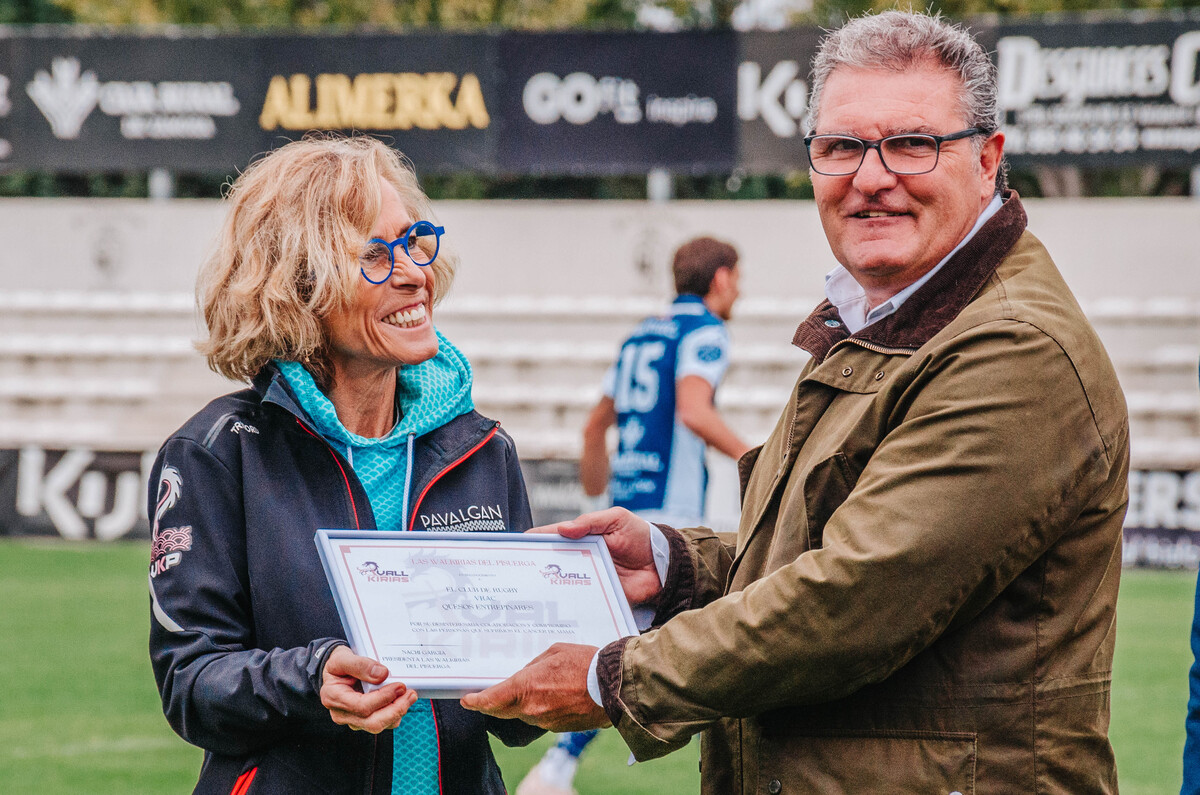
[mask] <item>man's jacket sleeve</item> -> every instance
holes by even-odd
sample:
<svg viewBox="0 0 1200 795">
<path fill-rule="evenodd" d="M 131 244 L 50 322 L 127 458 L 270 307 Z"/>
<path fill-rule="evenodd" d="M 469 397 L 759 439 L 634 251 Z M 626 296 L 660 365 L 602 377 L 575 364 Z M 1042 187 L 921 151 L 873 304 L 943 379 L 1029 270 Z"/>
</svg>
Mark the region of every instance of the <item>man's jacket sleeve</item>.
<svg viewBox="0 0 1200 795">
<path fill-rule="evenodd" d="M 669 544 L 669 561 L 663 589 L 658 598 L 651 627 L 658 627 L 677 614 L 703 606 L 721 597 L 724 592 L 728 573 L 733 557 L 734 548 L 711 530 L 704 527 L 677 529 L 657 524 Z"/>
<path fill-rule="evenodd" d="M 745 717 L 782 707 L 833 701 L 888 677 L 953 627 L 973 618 L 1070 528 L 1085 506 L 1103 494 L 1120 503 L 1127 446 L 1102 437 L 1073 364 L 1054 339 L 1028 324 L 1007 321 L 984 324 L 930 355 L 902 401 L 892 429 L 869 458 L 853 489 L 824 525 L 822 546 L 700 609 L 681 613 L 655 631 L 608 646 L 601 653 L 599 670 L 606 711 L 639 760 L 664 755 L 721 717 Z M 780 526 L 777 535 L 794 531 Z"/>
<path fill-rule="evenodd" d="M 333 638 L 318 639 L 301 648 L 263 650 L 254 648 L 240 477 L 204 447 L 192 440 L 176 438 L 163 445 L 150 475 L 149 514 L 156 530 L 152 556 L 150 584 L 151 610 L 150 655 L 165 714 L 173 730 L 190 743 L 218 753 L 241 754 L 277 743 L 282 734 L 338 729 L 319 700 L 319 681 L 325 656 L 343 641 Z"/>
</svg>

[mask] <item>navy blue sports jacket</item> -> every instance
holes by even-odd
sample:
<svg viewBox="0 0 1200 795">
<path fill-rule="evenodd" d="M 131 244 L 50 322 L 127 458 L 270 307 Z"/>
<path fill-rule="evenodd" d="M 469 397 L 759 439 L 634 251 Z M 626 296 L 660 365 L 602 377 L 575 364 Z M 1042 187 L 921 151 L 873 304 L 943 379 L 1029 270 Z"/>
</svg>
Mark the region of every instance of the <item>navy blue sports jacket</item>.
<svg viewBox="0 0 1200 795">
<path fill-rule="evenodd" d="M 371 735 L 334 724 L 318 696 L 323 660 L 344 634 L 314 543 L 317 528 L 375 528 L 366 493 L 348 463 L 312 427 L 276 368 L 268 365 L 250 388 L 212 401 L 163 444 L 152 471 L 149 507 L 153 530 L 150 573 L 151 610 L 150 654 L 166 717 L 180 737 L 206 750 L 196 793 L 390 793 L 393 759 L 392 732 Z M 477 530 L 502 516 L 504 529 L 523 532 L 533 523 L 513 441 L 493 422 L 471 411 L 416 440 L 409 526 L 416 529 Z M 442 793 L 505 793 L 487 738 L 488 731 L 509 745 L 525 745 L 542 732 L 519 721 L 501 721 L 462 709 L 456 701 L 434 701 Z"/>
</svg>

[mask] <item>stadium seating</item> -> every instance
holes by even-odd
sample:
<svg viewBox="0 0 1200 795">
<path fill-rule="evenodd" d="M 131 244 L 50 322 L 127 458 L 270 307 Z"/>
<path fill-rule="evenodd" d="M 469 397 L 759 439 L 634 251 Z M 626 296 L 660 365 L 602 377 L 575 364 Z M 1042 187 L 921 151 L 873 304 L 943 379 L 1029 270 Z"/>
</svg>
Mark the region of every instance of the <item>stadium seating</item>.
<svg viewBox="0 0 1200 795">
<path fill-rule="evenodd" d="M 0 446 L 88 447 L 115 450 L 154 449 L 163 438 L 206 401 L 236 386 L 209 372 L 193 347 L 199 328 L 191 295 L 180 293 L 0 291 Z M 574 458 L 578 453 L 580 428 L 621 339 L 636 320 L 664 304 L 641 296 L 625 299 L 522 295 L 498 297 L 454 296 L 434 312 L 439 326 L 467 355 L 475 371 L 475 401 L 482 412 L 501 420 L 527 458 Z M 1178 298 L 1095 300 L 1084 307 L 1103 337 L 1118 369 L 1130 407 L 1134 465 L 1144 468 L 1194 468 L 1200 466 L 1200 394 L 1196 388 L 1200 333 L 1200 301 Z M 750 440 L 761 441 L 773 426 L 807 355 L 790 344 L 792 332 L 816 300 L 744 299 L 731 323 L 734 363 L 718 399 L 732 426 Z"/>
</svg>

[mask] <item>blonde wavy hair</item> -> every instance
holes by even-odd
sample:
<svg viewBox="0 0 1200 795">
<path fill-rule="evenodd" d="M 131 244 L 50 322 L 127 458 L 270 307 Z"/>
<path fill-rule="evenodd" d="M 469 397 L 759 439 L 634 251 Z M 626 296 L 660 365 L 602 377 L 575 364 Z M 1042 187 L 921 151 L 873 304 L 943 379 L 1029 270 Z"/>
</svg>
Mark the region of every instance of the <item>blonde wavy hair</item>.
<svg viewBox="0 0 1200 795">
<path fill-rule="evenodd" d="M 226 197 L 229 208 L 213 252 L 202 265 L 197 282 L 197 303 L 208 329 L 208 337 L 196 345 L 214 371 L 233 380 L 250 381 L 268 361 L 274 358 L 303 362 L 323 388 L 332 383 L 325 317 L 350 305 L 356 293 L 366 285 L 357 262 L 383 205 L 380 177 L 394 186 L 413 220 L 433 220 L 429 199 L 421 189 L 414 171 L 399 152 L 368 136 L 338 137 L 322 135 L 291 142 L 253 163 L 234 181 Z M 450 288 L 457 265 L 457 256 L 443 244 L 432 266 L 435 305 Z"/>
</svg>

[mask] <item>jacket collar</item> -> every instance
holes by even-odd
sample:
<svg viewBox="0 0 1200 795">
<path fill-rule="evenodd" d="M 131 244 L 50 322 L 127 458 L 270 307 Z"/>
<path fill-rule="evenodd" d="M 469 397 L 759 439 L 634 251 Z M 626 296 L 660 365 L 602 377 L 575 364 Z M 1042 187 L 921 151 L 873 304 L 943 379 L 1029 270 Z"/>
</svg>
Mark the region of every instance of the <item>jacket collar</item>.
<svg viewBox="0 0 1200 795">
<path fill-rule="evenodd" d="M 487 437 L 500 424 L 472 410 L 452 418 L 419 438 L 417 451 L 420 457 L 417 480 L 415 484 L 417 493 L 449 464 L 456 461 Z M 292 392 L 285 378 L 274 362 L 268 362 L 256 375 L 252 383 L 253 388 L 259 395 L 263 403 L 273 403 L 293 415 L 316 436 L 320 436 L 312 421 Z"/>
<path fill-rule="evenodd" d="M 308 415 L 301 406 L 282 373 L 274 362 L 268 361 L 255 376 L 252 382 L 252 388 L 257 392 L 264 403 L 274 403 L 295 416 L 311 428 L 312 422 Z"/>
<path fill-rule="evenodd" d="M 828 300 L 823 301 L 799 326 L 793 338 L 793 344 L 809 352 L 817 362 L 823 361 L 835 344 L 848 338 L 888 348 L 919 348 L 953 320 L 980 290 L 1023 233 L 1027 225 L 1027 217 L 1015 190 L 1004 195 L 1004 204 L 988 222 L 925 284 L 904 302 L 896 312 L 864 328 L 854 335 L 848 333 L 835 308 Z"/>
<path fill-rule="evenodd" d="M 676 297 L 672 304 L 672 313 L 678 315 L 706 315 L 711 314 L 704 302 L 703 297 L 693 294 L 681 294 Z"/>
</svg>

